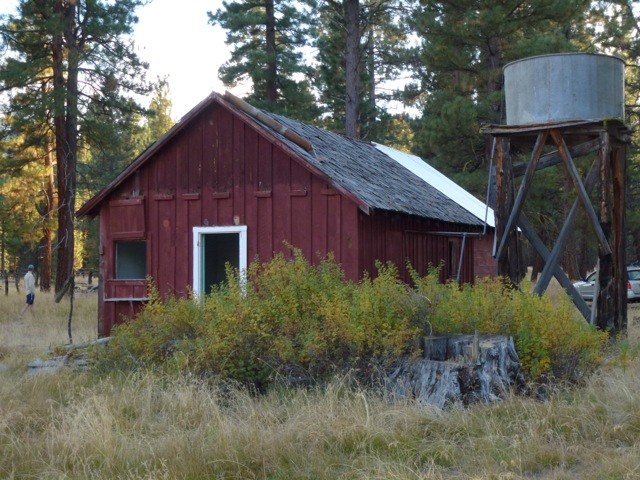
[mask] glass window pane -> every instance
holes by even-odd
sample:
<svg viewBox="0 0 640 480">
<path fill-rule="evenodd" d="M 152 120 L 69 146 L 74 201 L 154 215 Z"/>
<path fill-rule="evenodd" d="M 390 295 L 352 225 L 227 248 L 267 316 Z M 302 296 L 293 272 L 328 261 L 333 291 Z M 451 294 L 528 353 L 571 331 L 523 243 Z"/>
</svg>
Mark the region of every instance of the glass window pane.
<svg viewBox="0 0 640 480">
<path fill-rule="evenodd" d="M 116 279 L 146 279 L 146 241 L 116 241 Z"/>
</svg>

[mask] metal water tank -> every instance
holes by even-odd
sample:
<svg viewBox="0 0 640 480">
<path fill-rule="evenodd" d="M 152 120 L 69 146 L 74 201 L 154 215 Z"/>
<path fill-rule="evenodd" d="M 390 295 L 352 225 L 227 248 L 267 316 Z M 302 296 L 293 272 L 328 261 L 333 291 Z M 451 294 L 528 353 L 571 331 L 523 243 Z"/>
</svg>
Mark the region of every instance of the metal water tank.
<svg viewBox="0 0 640 480">
<path fill-rule="evenodd" d="M 571 120 L 588 120 L 617 119 L 624 121 L 624 61 L 617 57 L 600 54 L 576 53 L 563 53 L 531 57 L 508 63 L 504 68 L 506 112 L 506 125 L 520 125 L 550 123 Z"/>
</svg>

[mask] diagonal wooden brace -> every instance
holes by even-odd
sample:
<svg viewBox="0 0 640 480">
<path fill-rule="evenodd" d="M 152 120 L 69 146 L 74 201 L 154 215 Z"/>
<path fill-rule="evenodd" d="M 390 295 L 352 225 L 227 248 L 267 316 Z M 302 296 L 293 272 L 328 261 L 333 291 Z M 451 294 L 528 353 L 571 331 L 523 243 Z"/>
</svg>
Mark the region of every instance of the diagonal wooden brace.
<svg viewBox="0 0 640 480">
<path fill-rule="evenodd" d="M 597 216 L 594 210 L 587 193 L 578 173 L 563 137 L 558 130 L 552 128 L 551 134 L 564 161 L 567 170 L 571 177 L 579 198 L 584 207 L 600 246 L 602 253 L 607 254 L 611 254 L 612 250 L 602 229 Z"/>
<path fill-rule="evenodd" d="M 562 269 L 556 264 L 553 272 L 560 285 L 565 289 L 580 312 L 588 322 L 591 316 L 591 310 L 584 300 L 577 291 Z M 524 215 L 521 215 L 518 220 L 518 226 L 534 248 L 547 265 L 550 252 L 533 228 Z"/>
<path fill-rule="evenodd" d="M 572 227 L 573 221 L 577 213 L 580 200 L 576 199 L 573 204 L 568 214 L 564 224 L 554 246 L 547 260 L 545 260 L 545 265 L 534 290 L 536 294 L 542 294 L 547 288 L 552 275 L 554 274 L 558 265 L 560 254 L 563 250 L 568 236 Z M 597 155 L 585 180 L 585 189 L 588 194 L 593 188 L 598 178 L 602 158 L 600 154 Z"/>
<path fill-rule="evenodd" d="M 502 259 L 502 253 L 506 245 L 510 233 L 516 224 L 517 219 L 522 209 L 525 198 L 531 187 L 533 176 L 537 168 L 538 160 L 539 160 L 548 135 L 547 131 L 539 132 L 532 154 L 531 159 L 527 166 L 525 173 L 508 219 L 504 228 L 500 242 L 495 255 L 497 259 Z"/>
</svg>

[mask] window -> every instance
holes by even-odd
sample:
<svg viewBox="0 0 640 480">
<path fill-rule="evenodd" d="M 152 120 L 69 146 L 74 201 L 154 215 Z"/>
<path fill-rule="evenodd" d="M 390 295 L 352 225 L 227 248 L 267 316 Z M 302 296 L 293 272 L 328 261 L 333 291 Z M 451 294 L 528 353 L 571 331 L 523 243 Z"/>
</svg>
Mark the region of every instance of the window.
<svg viewBox="0 0 640 480">
<path fill-rule="evenodd" d="M 147 274 L 146 269 L 146 241 L 116 241 L 116 273 L 115 278 L 120 280 L 131 279 L 145 279 Z"/>
</svg>

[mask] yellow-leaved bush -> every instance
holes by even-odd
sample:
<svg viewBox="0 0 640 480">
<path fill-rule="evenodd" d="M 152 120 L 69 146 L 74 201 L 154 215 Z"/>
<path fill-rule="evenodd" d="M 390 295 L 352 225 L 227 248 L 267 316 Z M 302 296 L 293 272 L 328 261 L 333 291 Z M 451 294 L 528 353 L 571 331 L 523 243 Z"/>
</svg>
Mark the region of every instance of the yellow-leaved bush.
<svg viewBox="0 0 640 480">
<path fill-rule="evenodd" d="M 574 378 L 598 363 L 607 335 L 596 331 L 582 320 L 566 297 L 554 302 L 547 296 L 536 296 L 525 286 L 517 290 L 500 279 L 478 280 L 476 285 L 440 284 L 436 269 L 422 277 L 412 271 L 413 289 L 401 281 L 394 264 L 378 264 L 375 278 L 366 275 L 359 283 L 347 281 L 342 270 L 330 255 L 315 264 L 308 263 L 299 250 L 292 248 L 288 259 L 281 253 L 267 263 L 253 262 L 242 276 L 231 268 L 227 269 L 227 281 L 202 298 L 161 297 L 152 285 L 149 294 L 149 302 L 137 317 L 115 327 L 108 348 L 96 350 L 98 365 L 105 369 L 155 366 L 173 371 L 185 371 L 228 379 L 264 388 L 280 375 L 286 375 L 289 380 L 311 381 L 325 379 L 333 373 L 356 369 L 362 376 L 377 368 L 391 365 L 402 356 L 419 356 L 419 337 L 431 334 L 479 333 L 513 335 L 524 371 L 531 380 L 550 375 Z"/>
<path fill-rule="evenodd" d="M 433 332 L 443 334 L 473 333 L 506 335 L 514 338 L 517 352 L 524 372 L 529 379 L 534 380 L 550 376 L 561 379 L 575 381 L 600 363 L 609 337 L 607 332 L 599 331 L 585 321 L 566 294 L 553 298 L 546 294 L 541 296 L 534 294 L 531 287 L 526 281 L 516 289 L 504 278 L 478 279 L 475 285 L 459 285 L 453 282 L 442 285 L 437 282 L 438 275 L 428 275 L 422 278 L 413 273 L 416 291 L 430 300 L 431 310 L 428 320 Z"/>
</svg>

